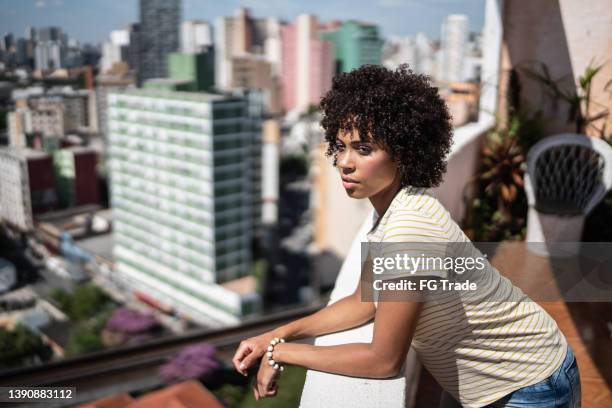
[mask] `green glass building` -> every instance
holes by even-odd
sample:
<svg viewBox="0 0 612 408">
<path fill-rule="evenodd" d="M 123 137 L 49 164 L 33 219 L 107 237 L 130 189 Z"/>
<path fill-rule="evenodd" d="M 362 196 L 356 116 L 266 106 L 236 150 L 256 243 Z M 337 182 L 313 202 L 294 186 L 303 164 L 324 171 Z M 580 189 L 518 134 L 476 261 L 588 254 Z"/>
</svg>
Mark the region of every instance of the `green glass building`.
<svg viewBox="0 0 612 408">
<path fill-rule="evenodd" d="M 331 41 L 334 45 L 334 55 L 336 68 L 335 73 L 348 72 L 361 66 L 366 64 L 381 65 L 382 51 L 384 40 L 379 36 L 378 27 L 372 24 L 350 20 L 345 22 L 338 28 L 321 32 L 321 39 Z"/>
</svg>

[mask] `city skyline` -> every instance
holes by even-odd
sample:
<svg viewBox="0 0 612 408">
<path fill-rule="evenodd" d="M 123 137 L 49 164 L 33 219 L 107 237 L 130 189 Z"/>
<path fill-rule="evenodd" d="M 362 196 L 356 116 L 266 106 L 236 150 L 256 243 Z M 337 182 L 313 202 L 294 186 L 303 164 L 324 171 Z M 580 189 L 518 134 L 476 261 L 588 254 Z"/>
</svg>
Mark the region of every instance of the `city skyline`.
<svg viewBox="0 0 612 408">
<path fill-rule="evenodd" d="M 337 19 L 346 20 L 353 19 L 370 22 L 379 25 L 383 38 L 393 35 L 408 36 L 423 32 L 431 38 L 439 38 L 442 21 L 447 15 L 457 13 L 465 14 L 469 19 L 470 31 L 481 31 L 484 19 L 484 0 L 378 0 L 372 3 L 363 1 L 353 2 L 343 0 L 331 2 L 313 1 L 304 6 L 292 0 L 275 0 L 271 3 L 258 0 L 236 0 L 220 3 L 204 4 L 191 0 L 183 0 L 183 20 L 201 19 L 213 23 L 218 16 L 231 16 L 238 7 L 248 7 L 255 17 L 275 16 L 289 22 L 302 13 L 316 14 L 322 22 Z M 4 10 L 0 18 L 1 34 L 11 32 L 17 37 L 23 37 L 27 26 L 61 26 L 68 35 L 82 43 L 98 44 L 104 41 L 112 30 L 122 28 L 138 20 L 138 0 L 132 0 L 127 2 L 115 0 L 106 1 L 96 0 L 89 1 L 85 6 L 81 1 L 69 0 L 34 0 L 28 1 L 0 0 Z M 95 18 L 97 24 L 92 28 L 90 20 Z M 270 9 L 275 10 L 275 14 L 268 13 Z M 67 13 L 68 8 L 73 11 Z"/>
</svg>

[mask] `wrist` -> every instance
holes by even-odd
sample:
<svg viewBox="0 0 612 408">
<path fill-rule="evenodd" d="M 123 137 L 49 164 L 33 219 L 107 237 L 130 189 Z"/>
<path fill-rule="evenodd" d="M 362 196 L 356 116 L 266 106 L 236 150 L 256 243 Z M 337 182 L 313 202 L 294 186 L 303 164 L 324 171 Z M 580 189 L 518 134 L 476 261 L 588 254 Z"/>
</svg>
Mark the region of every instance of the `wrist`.
<svg viewBox="0 0 612 408">
<path fill-rule="evenodd" d="M 277 344 L 274 348 L 273 356 L 275 361 L 280 364 L 285 364 L 286 362 L 283 357 L 283 352 L 285 349 L 286 343 L 280 343 L 282 344 Z"/>
<path fill-rule="evenodd" d="M 284 367 L 277 359 L 277 351 L 276 351 L 281 344 L 285 343 L 285 339 L 276 337 L 269 342 L 266 351 L 264 358 L 268 358 L 267 359 L 266 363 L 271 367 L 280 372 L 284 371 Z"/>
<path fill-rule="evenodd" d="M 275 338 L 282 338 L 286 340 L 284 341 L 290 341 L 292 337 L 292 334 L 290 330 L 285 326 L 281 326 L 267 333 L 269 338 L 267 339 L 268 343 L 271 340 Z"/>
</svg>

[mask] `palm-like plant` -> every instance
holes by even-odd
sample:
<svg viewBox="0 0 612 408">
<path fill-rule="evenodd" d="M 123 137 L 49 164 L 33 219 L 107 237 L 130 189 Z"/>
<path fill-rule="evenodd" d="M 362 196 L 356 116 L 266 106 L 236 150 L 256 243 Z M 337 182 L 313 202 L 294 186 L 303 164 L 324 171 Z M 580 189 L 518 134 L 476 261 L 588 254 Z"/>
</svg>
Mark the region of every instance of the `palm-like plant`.
<svg viewBox="0 0 612 408">
<path fill-rule="evenodd" d="M 467 230 L 473 239 L 483 241 L 511 239 L 521 239 L 524 232 L 526 209 L 525 211 L 526 200 L 524 190 L 523 177 L 525 169 L 525 157 L 518 137 L 521 127 L 521 120 L 517 117 L 512 117 L 507 128 L 494 130 L 487 135 L 482 152 L 481 169 L 471 181 L 478 184 L 477 198 L 473 200 L 468 212 Z"/>
<path fill-rule="evenodd" d="M 550 94 L 556 100 L 564 101 L 569 105 L 567 119 L 567 123 L 574 123 L 576 133 L 586 134 L 586 132 L 589 127 L 593 129 L 604 139 L 606 135 L 606 127 L 605 120 L 601 128 L 597 128 L 595 124 L 598 120 L 606 118 L 609 114 L 609 108 L 605 105 L 593 100 L 591 96 L 593 80 L 603 67 L 604 64 L 593 66 L 592 63 L 587 66 L 583 74 L 578 77 L 577 84 L 568 85 L 568 80 L 567 76 L 557 79 L 553 79 L 546 64 L 537 61 L 535 69 L 525 67 L 522 69 L 525 74 L 539 82 Z M 612 80 L 608 80 L 603 91 L 610 92 L 612 85 Z M 597 109 L 595 113 L 592 113 L 594 107 Z"/>
<path fill-rule="evenodd" d="M 482 168 L 479 179 L 485 183 L 484 193 L 489 197 L 498 201 L 498 209 L 506 216 L 511 215 L 511 208 L 518 198 L 519 192 L 523 187 L 523 178 L 524 170 L 521 165 L 526 160 L 518 141 L 517 133 L 520 125 L 517 120 L 513 119 L 510 127 L 506 130 L 493 131 L 487 135 L 487 142 L 482 151 Z"/>
</svg>

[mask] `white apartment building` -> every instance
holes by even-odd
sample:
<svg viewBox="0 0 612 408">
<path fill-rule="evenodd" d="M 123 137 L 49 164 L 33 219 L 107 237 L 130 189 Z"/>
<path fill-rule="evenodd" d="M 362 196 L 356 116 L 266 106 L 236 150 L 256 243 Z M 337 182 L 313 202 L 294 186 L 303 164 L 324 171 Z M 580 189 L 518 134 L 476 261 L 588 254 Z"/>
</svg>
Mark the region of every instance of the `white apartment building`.
<svg viewBox="0 0 612 408">
<path fill-rule="evenodd" d="M 448 15 L 443 23 L 441 33 L 441 59 L 439 80 L 453 82 L 458 82 L 463 81 L 464 66 L 464 62 L 469 31 L 469 23 L 466 15 Z"/>
<path fill-rule="evenodd" d="M 191 20 L 189 21 L 185 21 L 181 24 L 180 41 L 180 48 L 182 53 L 193 54 L 204 52 L 213 45 L 212 32 L 212 28 L 210 24 L 203 21 Z"/>
<path fill-rule="evenodd" d="M 0 148 L 0 217 L 13 226 L 25 231 L 33 229 L 33 217 L 28 162 L 29 160 L 48 159 L 49 155 L 43 152 L 25 148 L 18 147 Z"/>
<path fill-rule="evenodd" d="M 115 270 L 129 288 L 146 294 L 200 323 L 213 326 L 237 324 L 243 316 L 259 309 L 260 299 L 256 293 L 241 294 L 225 288 L 223 284 L 249 275 L 251 262 L 252 214 L 252 129 L 247 114 L 247 102 L 241 98 L 201 93 L 170 92 L 136 89 L 109 92 L 108 101 L 111 201 L 114 213 Z"/>
</svg>

